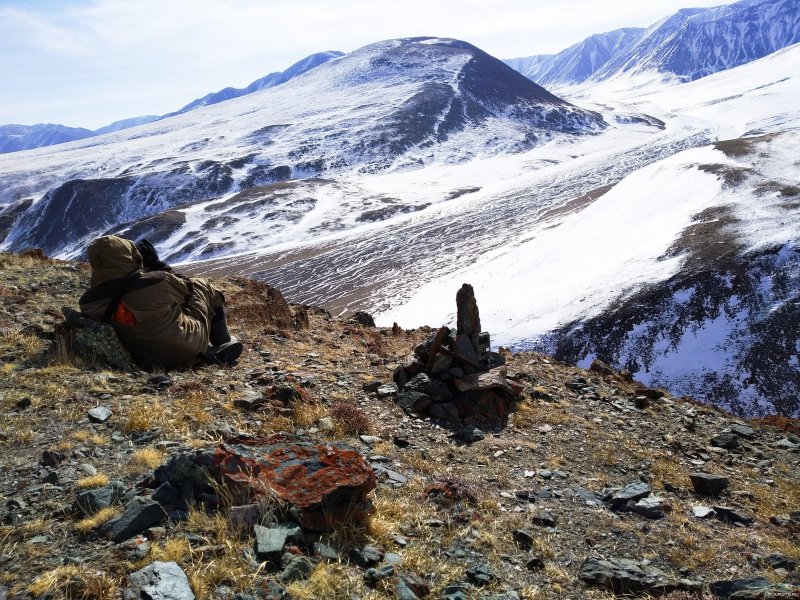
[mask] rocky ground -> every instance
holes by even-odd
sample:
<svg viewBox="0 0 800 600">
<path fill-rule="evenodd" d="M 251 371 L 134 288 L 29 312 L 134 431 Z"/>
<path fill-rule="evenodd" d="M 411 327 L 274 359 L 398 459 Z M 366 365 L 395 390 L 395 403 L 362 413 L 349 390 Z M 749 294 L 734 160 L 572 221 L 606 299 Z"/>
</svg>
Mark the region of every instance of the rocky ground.
<svg viewBox="0 0 800 600">
<path fill-rule="evenodd" d="M 505 427 L 465 433 L 401 409 L 391 384 L 395 367 L 435 330 L 380 329 L 332 317 L 320 309 L 286 306 L 274 290 L 243 280 L 224 280 L 232 330 L 247 346 L 237 366 L 160 373 L 108 368 L 52 339 L 64 306 L 74 307 L 89 278 L 86 265 L 0 253 L 0 598 L 283 598 L 308 599 L 447 598 L 610 598 L 618 595 L 714 598 L 794 598 L 800 596 L 800 484 L 800 428 L 790 419 L 750 421 L 656 390 L 648 390 L 599 364 L 587 372 L 536 353 L 506 354 L 505 376 L 523 391 Z M 245 434 L 262 439 L 280 432 L 290 432 L 325 454 L 352 446 L 377 479 L 368 516 L 354 510 L 347 524 L 318 534 L 276 487 L 246 509 L 222 486 L 201 503 L 198 485 L 175 482 L 176 465 L 185 457 L 220 456 Z"/>
</svg>

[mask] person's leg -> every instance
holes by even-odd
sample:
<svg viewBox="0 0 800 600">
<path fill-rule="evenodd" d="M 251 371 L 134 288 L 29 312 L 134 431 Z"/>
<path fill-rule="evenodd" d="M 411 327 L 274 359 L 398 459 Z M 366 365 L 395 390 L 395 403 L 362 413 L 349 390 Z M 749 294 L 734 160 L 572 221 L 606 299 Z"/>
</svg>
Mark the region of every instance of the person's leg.
<svg viewBox="0 0 800 600">
<path fill-rule="evenodd" d="M 192 298 L 187 306 L 187 310 L 197 314 L 202 313 L 203 318 L 208 325 L 207 330 L 209 335 L 208 346 L 204 356 L 214 362 L 229 365 L 233 365 L 243 350 L 243 346 L 238 339 L 230 335 L 227 325 L 224 308 L 224 295 L 205 280 L 198 278 L 192 278 L 193 290 Z"/>
</svg>

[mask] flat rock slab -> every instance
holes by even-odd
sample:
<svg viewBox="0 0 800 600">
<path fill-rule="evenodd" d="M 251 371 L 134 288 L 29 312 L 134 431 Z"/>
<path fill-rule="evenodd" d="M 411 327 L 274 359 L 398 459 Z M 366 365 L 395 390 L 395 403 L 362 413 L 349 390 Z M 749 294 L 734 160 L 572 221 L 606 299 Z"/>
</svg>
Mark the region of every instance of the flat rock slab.
<svg viewBox="0 0 800 600">
<path fill-rule="evenodd" d="M 142 569 L 131 574 L 130 579 L 131 584 L 129 590 L 130 596 L 137 599 L 160 600 L 194 600 L 195 597 L 185 573 L 175 562 L 166 562 L 156 561 Z"/>
<path fill-rule="evenodd" d="M 679 582 L 663 572 L 643 563 L 626 559 L 609 558 L 605 560 L 592 557 L 586 560 L 581 567 L 579 574 L 580 579 L 588 584 L 601 586 L 611 590 L 616 594 L 638 594 L 643 592 L 666 593 L 679 588 Z"/>
<path fill-rule="evenodd" d="M 611 504 L 614 509 L 624 506 L 630 501 L 637 501 L 650 495 L 651 489 L 649 485 L 645 482 L 637 481 L 626 485 L 617 491 L 612 495 L 610 500 Z"/>
<path fill-rule="evenodd" d="M 304 437 L 285 434 L 277 434 L 266 438 L 236 437 L 219 446 L 211 459 L 210 472 L 214 478 L 230 485 L 232 489 L 251 499 L 275 494 L 297 512 L 298 521 L 304 530 L 319 532 L 329 531 L 338 525 L 363 522 L 372 508 L 367 496 L 376 486 L 376 477 L 372 468 L 357 450 L 341 442 L 321 443 Z"/>
</svg>

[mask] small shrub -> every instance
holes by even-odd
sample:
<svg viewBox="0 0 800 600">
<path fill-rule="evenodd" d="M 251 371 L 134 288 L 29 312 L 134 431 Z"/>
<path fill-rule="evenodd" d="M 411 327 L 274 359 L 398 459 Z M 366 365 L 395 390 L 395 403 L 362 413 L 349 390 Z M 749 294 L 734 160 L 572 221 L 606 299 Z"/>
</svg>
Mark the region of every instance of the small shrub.
<svg viewBox="0 0 800 600">
<path fill-rule="evenodd" d="M 329 409 L 329 413 L 343 434 L 352 435 L 358 435 L 370 433 L 373 429 L 373 425 L 371 420 L 367 414 L 360 408 L 353 404 L 345 402 L 334 402 Z"/>
</svg>

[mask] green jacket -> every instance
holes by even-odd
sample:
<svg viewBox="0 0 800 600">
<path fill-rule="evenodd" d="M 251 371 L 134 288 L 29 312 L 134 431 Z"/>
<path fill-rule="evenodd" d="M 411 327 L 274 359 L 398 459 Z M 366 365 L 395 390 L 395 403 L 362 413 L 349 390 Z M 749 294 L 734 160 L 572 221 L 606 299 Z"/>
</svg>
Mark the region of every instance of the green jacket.
<svg viewBox="0 0 800 600">
<path fill-rule="evenodd" d="M 165 271 L 142 271 L 142 258 L 132 241 L 114 236 L 105 236 L 92 241 L 88 248 L 88 256 L 92 271 L 90 288 L 80 299 L 80 310 L 94 320 L 111 322 L 120 340 L 140 366 L 150 369 L 160 367 L 167 369 L 192 365 L 197 359 L 198 354 L 206 351 L 209 345 L 210 321 L 216 307 L 222 306 L 224 299 L 221 293 L 203 280 L 184 277 Z M 122 294 L 117 305 L 110 308 L 121 289 Z"/>
</svg>

